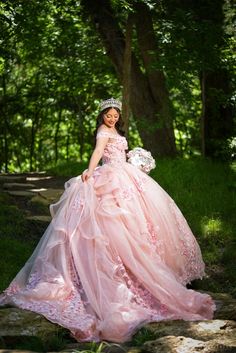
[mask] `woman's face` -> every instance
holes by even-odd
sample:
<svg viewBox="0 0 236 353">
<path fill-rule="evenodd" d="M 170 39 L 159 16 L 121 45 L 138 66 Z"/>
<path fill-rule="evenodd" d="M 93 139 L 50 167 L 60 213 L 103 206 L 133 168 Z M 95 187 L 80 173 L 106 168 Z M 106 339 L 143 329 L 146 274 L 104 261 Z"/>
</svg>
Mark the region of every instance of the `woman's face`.
<svg viewBox="0 0 236 353">
<path fill-rule="evenodd" d="M 117 109 L 112 108 L 111 107 L 105 115 L 104 113 L 103 119 L 104 123 L 107 127 L 111 128 L 115 127 L 116 122 L 119 120 L 119 113 L 115 110 Z"/>
</svg>

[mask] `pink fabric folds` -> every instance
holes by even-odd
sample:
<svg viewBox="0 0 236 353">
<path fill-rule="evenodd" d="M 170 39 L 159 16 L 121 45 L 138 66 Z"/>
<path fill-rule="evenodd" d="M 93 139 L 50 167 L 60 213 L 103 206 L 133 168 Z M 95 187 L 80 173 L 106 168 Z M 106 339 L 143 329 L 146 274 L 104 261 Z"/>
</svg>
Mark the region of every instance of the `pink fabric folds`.
<svg viewBox="0 0 236 353">
<path fill-rule="evenodd" d="M 52 220 L 31 257 L 0 298 L 0 304 L 11 304 L 40 313 L 50 320 L 68 328 L 79 341 L 104 340 L 122 342 L 128 340 L 139 327 L 147 322 L 171 319 L 198 320 L 212 319 L 215 306 L 210 296 L 186 288 L 185 284 L 196 278 L 201 278 L 204 274 L 204 265 L 199 247 L 183 215 L 169 195 L 150 177 L 131 165 L 125 162 L 123 158 L 117 158 L 115 163 L 108 163 L 114 161 L 113 154 L 123 153 L 125 148 L 124 137 L 112 137 L 105 164 L 95 170 L 93 176 L 84 184 L 79 176 L 71 179 L 65 184 L 65 191 L 58 203 L 50 206 Z"/>
</svg>

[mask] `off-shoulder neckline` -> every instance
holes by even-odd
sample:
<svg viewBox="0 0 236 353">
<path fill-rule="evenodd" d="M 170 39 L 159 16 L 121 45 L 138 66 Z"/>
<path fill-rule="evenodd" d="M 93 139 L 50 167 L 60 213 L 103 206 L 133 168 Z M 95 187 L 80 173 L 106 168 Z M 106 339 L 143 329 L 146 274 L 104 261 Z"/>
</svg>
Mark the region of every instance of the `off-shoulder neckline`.
<svg viewBox="0 0 236 353">
<path fill-rule="evenodd" d="M 112 133 L 112 132 L 101 130 L 97 132 L 97 135 L 104 133 L 111 136 L 120 137 L 125 137 L 121 135 L 117 133 L 117 134 Z"/>
</svg>

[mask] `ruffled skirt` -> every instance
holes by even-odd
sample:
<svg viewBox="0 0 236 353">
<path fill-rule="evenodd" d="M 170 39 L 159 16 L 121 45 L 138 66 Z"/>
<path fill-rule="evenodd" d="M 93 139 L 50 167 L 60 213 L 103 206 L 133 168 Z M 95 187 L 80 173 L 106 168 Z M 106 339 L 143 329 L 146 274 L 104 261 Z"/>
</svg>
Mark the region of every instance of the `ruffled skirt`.
<svg viewBox="0 0 236 353">
<path fill-rule="evenodd" d="M 204 275 L 204 265 L 199 247 L 183 215 L 169 195 L 150 177 L 128 163 L 124 163 L 120 166 L 113 166 L 106 164 L 96 169 L 93 175 L 87 182 L 83 183 L 80 176 L 70 179 L 65 185 L 65 190 L 58 203 L 50 206 L 52 220 L 32 255 L 4 293 L 0 296 L 0 305 L 10 304 L 42 314 L 49 320 L 69 329 L 75 338 L 81 341 L 96 341 L 105 340 L 119 342 L 127 341 L 143 323 L 171 319 L 196 320 L 212 319 L 215 306 L 210 296 L 186 288 L 185 284 Z"/>
</svg>

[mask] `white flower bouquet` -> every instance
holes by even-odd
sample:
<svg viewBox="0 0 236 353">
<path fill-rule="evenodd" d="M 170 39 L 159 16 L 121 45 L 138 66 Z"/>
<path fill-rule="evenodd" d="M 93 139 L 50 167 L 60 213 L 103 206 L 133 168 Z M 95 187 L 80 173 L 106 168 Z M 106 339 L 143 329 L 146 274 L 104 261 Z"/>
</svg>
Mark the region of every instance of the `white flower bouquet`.
<svg viewBox="0 0 236 353">
<path fill-rule="evenodd" d="M 127 154 L 127 162 L 137 167 L 141 170 L 146 173 L 150 173 L 149 172 L 156 167 L 155 160 L 152 156 L 150 152 L 140 147 L 137 147 L 132 150 L 130 150 Z"/>
</svg>

